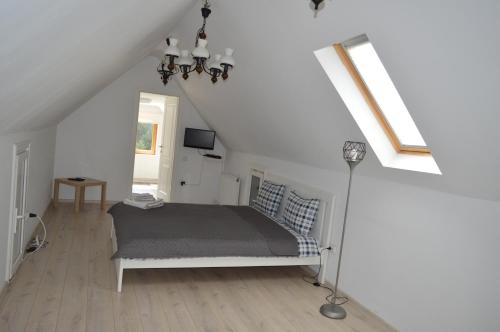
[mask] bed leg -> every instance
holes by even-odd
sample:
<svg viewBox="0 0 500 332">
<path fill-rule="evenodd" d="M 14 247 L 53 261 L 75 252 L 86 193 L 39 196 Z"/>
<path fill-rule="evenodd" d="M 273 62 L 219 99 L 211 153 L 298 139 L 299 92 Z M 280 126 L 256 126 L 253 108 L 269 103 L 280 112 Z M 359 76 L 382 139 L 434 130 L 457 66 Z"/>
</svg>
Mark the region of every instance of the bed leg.
<svg viewBox="0 0 500 332">
<path fill-rule="evenodd" d="M 115 259 L 116 270 L 117 274 L 117 292 L 121 292 L 122 289 L 123 273 L 122 259 Z"/>
<path fill-rule="evenodd" d="M 321 255 L 322 265 L 320 273 L 318 277 L 319 279 L 318 281 L 322 284 L 324 284 L 326 280 L 326 276 L 328 261 L 328 255 L 329 251 L 327 250 L 326 250 L 321 253 Z"/>
</svg>

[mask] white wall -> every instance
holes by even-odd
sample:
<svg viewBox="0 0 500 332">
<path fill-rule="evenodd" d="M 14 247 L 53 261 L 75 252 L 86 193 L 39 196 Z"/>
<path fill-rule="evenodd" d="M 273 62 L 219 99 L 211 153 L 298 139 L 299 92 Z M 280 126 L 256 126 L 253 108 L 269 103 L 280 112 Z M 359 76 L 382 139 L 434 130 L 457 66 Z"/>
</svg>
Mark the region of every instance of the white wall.
<svg viewBox="0 0 500 332">
<path fill-rule="evenodd" d="M 0 162 L 0 291 L 4 285 L 4 278 L 6 274 L 7 254 L 7 238 L 9 226 L 12 165 L 13 157 L 13 145 L 20 142 L 31 141 L 29 175 L 28 182 L 27 205 L 28 212 L 33 212 L 41 216 L 45 211 L 50 202 L 52 185 L 55 147 L 56 127 L 49 128 L 33 132 L 19 133 L 0 137 L 0 154 L 2 162 Z M 37 224 L 34 219 L 27 222 L 25 228 L 25 243 L 27 243 Z"/>
<path fill-rule="evenodd" d="M 346 233 L 340 288 L 401 331 L 500 331 L 500 323 L 497 318 L 500 293 L 500 265 L 497 260 L 500 249 L 500 203 L 463 197 L 377 179 L 354 175 L 349 218 Z M 232 152 L 227 157 L 226 172 L 235 174 L 242 179 L 240 201 L 246 204 L 248 197 L 247 177 L 251 166 L 265 169 L 297 179 L 313 186 L 333 192 L 338 197 L 334 220 L 334 240 L 338 245 L 347 188 L 347 174 L 254 155 Z M 327 280 L 334 282 L 336 263 L 330 258 Z M 365 166 L 361 163 L 356 170 L 360 170 Z"/>
<path fill-rule="evenodd" d="M 152 57 L 148 57 L 142 61 L 96 95 L 65 119 L 58 125 L 55 164 L 54 172 L 56 177 L 84 176 L 99 178 L 108 182 L 108 200 L 119 201 L 125 198 L 131 190 L 135 149 L 135 139 L 140 91 L 179 97 L 179 120 L 175 156 L 172 197 L 174 201 L 206 203 L 215 202 L 223 162 L 210 160 L 201 157 L 195 149 L 183 148 L 184 127 L 209 128 L 174 80 L 167 87 L 163 86 L 156 71 L 158 60 Z M 61 186 L 61 198 L 69 199 L 73 198 L 73 190 Z M 99 198 L 99 189 L 89 188 L 86 199 L 95 200 Z M 225 155 L 225 147 L 217 139 L 214 153 Z M 182 179 L 191 184 L 183 187 L 179 186 Z"/>
</svg>

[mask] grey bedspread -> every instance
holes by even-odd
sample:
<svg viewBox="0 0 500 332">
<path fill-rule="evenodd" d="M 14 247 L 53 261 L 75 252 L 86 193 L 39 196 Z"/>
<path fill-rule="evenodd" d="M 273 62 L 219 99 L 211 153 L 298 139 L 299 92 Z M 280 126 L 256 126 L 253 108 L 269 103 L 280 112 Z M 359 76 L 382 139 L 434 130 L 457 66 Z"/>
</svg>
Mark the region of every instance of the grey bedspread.
<svg viewBox="0 0 500 332">
<path fill-rule="evenodd" d="M 264 215 L 250 207 L 244 206 L 230 206 L 208 205 L 169 203 L 160 208 L 144 210 L 119 203 L 111 207 L 108 212 L 112 215 L 116 234 L 118 249 L 112 258 L 176 258 L 199 257 L 236 256 L 255 256 L 259 257 L 274 256 L 298 256 L 298 246 L 296 238 L 289 232 Z"/>
</svg>

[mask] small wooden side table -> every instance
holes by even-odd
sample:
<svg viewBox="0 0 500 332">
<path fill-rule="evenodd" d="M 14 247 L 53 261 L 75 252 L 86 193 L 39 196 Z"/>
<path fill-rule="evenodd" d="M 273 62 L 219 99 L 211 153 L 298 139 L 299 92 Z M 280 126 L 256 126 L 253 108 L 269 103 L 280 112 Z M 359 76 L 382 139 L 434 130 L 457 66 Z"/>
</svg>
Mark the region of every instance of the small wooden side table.
<svg viewBox="0 0 500 332">
<path fill-rule="evenodd" d="M 86 187 L 95 186 L 101 186 L 101 210 L 105 210 L 106 194 L 107 182 L 105 181 L 90 178 L 86 178 L 82 181 L 69 180 L 68 178 L 56 178 L 54 181 L 54 197 L 53 201 L 54 207 L 57 207 L 59 202 L 59 188 L 61 183 L 67 185 L 75 187 L 75 194 L 74 207 L 75 213 L 79 213 L 81 207 L 82 209 L 85 199 L 85 191 Z"/>
</svg>

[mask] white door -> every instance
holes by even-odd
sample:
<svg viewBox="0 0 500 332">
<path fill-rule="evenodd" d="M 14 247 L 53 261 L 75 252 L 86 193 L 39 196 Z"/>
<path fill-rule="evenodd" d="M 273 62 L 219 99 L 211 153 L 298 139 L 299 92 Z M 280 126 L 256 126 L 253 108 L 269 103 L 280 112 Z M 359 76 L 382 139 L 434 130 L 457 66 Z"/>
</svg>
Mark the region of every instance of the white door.
<svg viewBox="0 0 500 332">
<path fill-rule="evenodd" d="M 162 140 L 160 147 L 160 160 L 158 180 L 158 197 L 168 202 L 171 198 L 172 179 L 174 158 L 177 121 L 178 105 L 178 97 L 174 97 L 168 96 L 166 102 L 164 116 L 164 122 Z"/>
<path fill-rule="evenodd" d="M 24 240 L 24 227 L 26 212 L 26 196 L 28 180 L 29 154 L 29 144 L 24 143 L 15 146 L 14 161 L 13 165 L 12 194 L 13 201 L 11 207 L 10 240 L 10 255 L 9 259 L 10 265 L 8 269 L 8 279 L 12 278 L 23 258 L 24 248 L 23 244 Z"/>
</svg>

